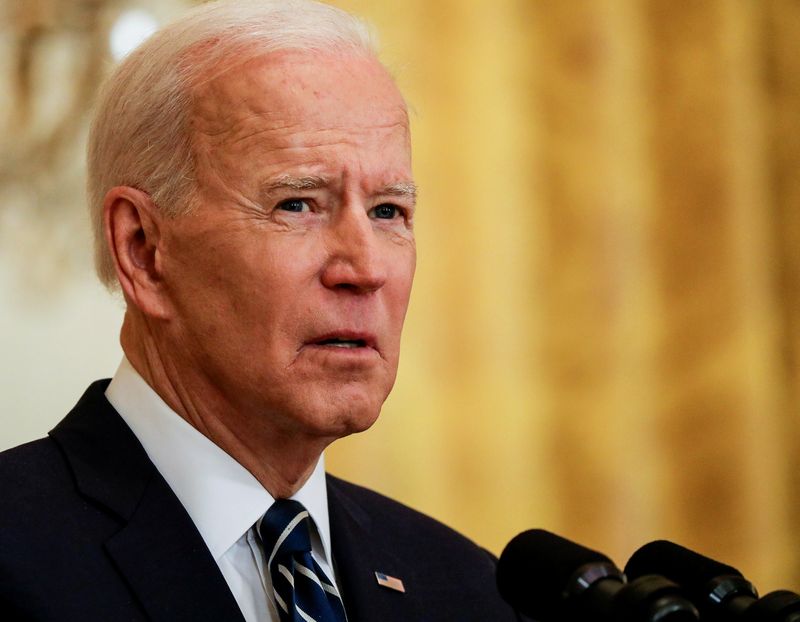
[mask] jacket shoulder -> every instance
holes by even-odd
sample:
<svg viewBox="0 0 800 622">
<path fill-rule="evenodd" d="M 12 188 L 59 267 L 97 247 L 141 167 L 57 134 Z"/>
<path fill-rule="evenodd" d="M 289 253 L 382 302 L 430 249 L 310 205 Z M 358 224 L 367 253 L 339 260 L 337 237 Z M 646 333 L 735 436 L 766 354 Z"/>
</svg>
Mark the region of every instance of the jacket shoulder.
<svg viewBox="0 0 800 622">
<path fill-rule="evenodd" d="M 20 515 L 23 510 L 31 509 L 37 500 L 52 503 L 54 494 L 67 488 L 73 488 L 72 478 L 62 453 L 52 438 L 43 438 L 0 452 L 0 490 L 2 490 L 2 501 L 0 501 L 0 518 L 10 510 L 15 515 Z"/>
<path fill-rule="evenodd" d="M 328 475 L 329 504 L 332 530 L 339 538 L 348 524 L 347 545 L 372 551 L 365 556 L 398 571 L 417 601 L 425 617 L 415 618 L 429 622 L 442 620 L 510 622 L 521 620 L 501 598 L 496 587 L 495 573 L 496 559 L 491 553 L 445 524 L 410 507 L 374 491 Z M 341 553 L 339 560 L 352 554 L 352 548 Z M 348 563 L 346 569 L 358 573 L 359 569 Z M 333 541 L 335 559 L 337 551 L 337 542 Z"/>
<path fill-rule="evenodd" d="M 488 565 L 493 569 L 496 559 L 492 554 L 452 528 L 437 520 L 417 510 L 373 490 L 354 484 L 328 474 L 329 489 L 333 490 L 343 499 L 353 506 L 357 507 L 372 524 L 385 526 L 384 535 L 392 539 L 402 542 L 404 547 L 408 547 L 411 542 L 416 547 L 428 550 L 452 549 L 451 554 L 456 551 L 459 556 L 472 556 L 482 565 Z"/>
</svg>

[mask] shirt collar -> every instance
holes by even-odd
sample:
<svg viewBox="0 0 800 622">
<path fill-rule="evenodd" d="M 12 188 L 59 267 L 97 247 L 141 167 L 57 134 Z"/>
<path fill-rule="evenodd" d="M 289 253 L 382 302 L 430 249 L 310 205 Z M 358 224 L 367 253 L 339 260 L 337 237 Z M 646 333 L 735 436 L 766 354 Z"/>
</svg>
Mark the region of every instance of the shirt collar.
<svg viewBox="0 0 800 622">
<path fill-rule="evenodd" d="M 149 457 L 187 511 L 216 561 L 256 523 L 275 501 L 249 471 L 171 409 L 145 381 L 124 356 L 105 394 L 109 401 L 140 441 Z M 321 456 L 311 476 L 292 498 L 303 504 L 313 520 L 319 533 L 326 562 L 331 563 L 330 532 L 324 464 L 325 457 Z"/>
</svg>

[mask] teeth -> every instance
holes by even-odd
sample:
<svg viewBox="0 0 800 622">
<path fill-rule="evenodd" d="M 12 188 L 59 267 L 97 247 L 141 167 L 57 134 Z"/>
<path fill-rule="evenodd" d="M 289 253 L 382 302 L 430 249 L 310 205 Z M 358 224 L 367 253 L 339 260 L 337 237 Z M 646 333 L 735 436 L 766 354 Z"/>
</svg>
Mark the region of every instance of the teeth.
<svg viewBox="0 0 800 622">
<path fill-rule="evenodd" d="M 364 347 L 367 345 L 365 341 L 361 340 L 350 340 L 334 338 L 318 341 L 316 345 L 327 346 L 331 346 L 345 348 L 353 348 Z"/>
</svg>

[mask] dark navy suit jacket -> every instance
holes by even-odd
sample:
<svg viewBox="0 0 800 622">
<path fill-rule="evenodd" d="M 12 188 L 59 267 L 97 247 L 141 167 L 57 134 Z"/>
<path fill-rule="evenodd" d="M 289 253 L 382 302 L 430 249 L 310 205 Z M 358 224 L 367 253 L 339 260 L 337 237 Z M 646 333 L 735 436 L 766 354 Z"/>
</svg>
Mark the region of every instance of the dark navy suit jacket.
<svg viewBox="0 0 800 622">
<path fill-rule="evenodd" d="M 92 384 L 76 406 L 48 437 L 0 454 L 0 620 L 107 622 L 244 622 L 240 611 L 222 575 L 189 516 L 128 427 L 104 397 L 107 380 Z M 334 561 L 350 622 L 508 622 L 520 620 L 496 594 L 493 556 L 443 525 L 388 498 L 328 475 L 328 493 Z M 377 585 L 375 570 L 403 580 L 405 594 Z"/>
</svg>

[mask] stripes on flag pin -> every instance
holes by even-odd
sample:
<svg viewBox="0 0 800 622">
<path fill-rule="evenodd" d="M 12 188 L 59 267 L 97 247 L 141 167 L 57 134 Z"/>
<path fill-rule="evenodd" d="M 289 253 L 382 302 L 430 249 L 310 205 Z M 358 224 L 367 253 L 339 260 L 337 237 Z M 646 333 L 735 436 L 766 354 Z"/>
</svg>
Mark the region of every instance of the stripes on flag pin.
<svg viewBox="0 0 800 622">
<path fill-rule="evenodd" d="M 405 593 L 404 585 L 401 579 L 393 577 L 381 572 L 376 571 L 375 574 L 378 584 L 384 587 L 403 593 Z"/>
</svg>

